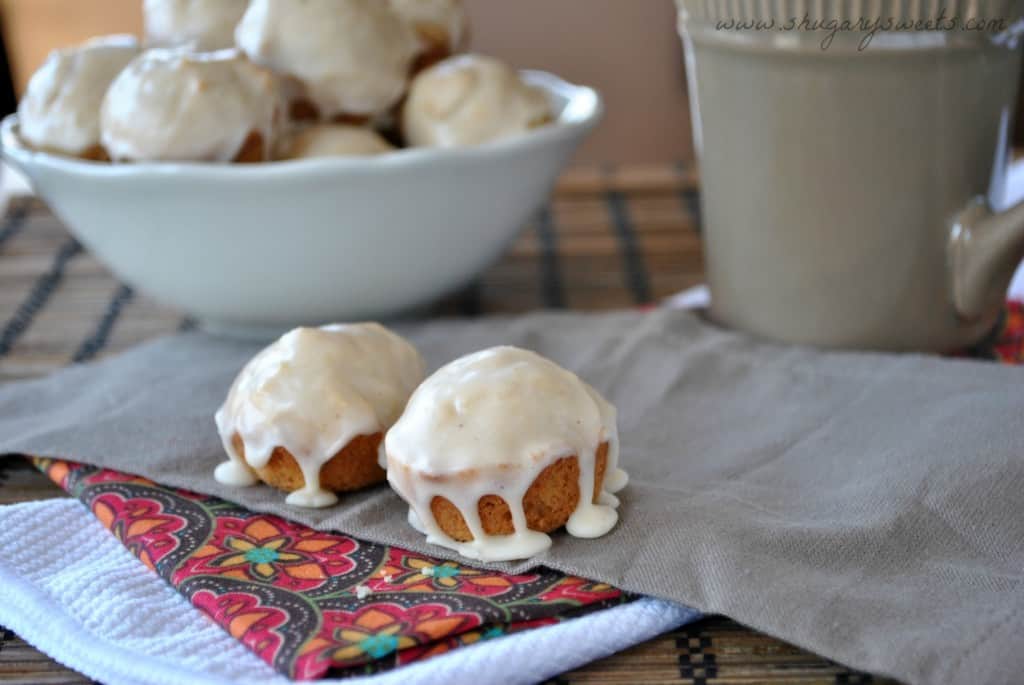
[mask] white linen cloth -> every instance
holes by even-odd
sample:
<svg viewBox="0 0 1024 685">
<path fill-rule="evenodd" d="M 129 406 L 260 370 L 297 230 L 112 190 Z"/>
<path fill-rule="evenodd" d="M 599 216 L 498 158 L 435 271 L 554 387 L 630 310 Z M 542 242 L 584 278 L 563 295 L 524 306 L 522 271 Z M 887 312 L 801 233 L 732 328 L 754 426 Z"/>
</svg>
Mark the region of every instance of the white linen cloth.
<svg viewBox="0 0 1024 685">
<path fill-rule="evenodd" d="M 291 683 L 189 604 L 187 600 L 136 559 L 77 500 L 57 499 L 0 507 L 0 623 L 64 665 L 108 685 L 272 683 Z M 643 599 L 551 626 L 533 629 L 477 644 L 375 676 L 315 681 L 322 683 L 410 685 L 437 683 L 535 683 L 637 644 L 699 617 L 697 611 L 659 600 Z"/>
</svg>

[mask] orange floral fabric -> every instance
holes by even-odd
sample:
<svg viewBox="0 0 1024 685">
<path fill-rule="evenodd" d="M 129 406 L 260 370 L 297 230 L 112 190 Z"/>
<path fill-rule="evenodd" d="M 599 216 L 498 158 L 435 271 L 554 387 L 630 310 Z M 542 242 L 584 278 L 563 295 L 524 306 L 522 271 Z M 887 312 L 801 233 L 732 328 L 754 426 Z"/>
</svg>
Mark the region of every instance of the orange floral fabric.
<svg viewBox="0 0 1024 685">
<path fill-rule="evenodd" d="M 397 666 L 511 632 L 554 623 L 580 613 L 620 603 L 629 599 L 616 588 L 547 570 L 512 576 L 479 569 L 337 534 L 321 532 L 276 516 L 253 513 L 221 499 L 165 487 L 143 478 L 65 461 L 35 458 L 34 463 L 55 482 L 82 501 L 124 546 L 223 628 L 282 673 L 299 680 L 349 673 L 364 673 Z"/>
</svg>

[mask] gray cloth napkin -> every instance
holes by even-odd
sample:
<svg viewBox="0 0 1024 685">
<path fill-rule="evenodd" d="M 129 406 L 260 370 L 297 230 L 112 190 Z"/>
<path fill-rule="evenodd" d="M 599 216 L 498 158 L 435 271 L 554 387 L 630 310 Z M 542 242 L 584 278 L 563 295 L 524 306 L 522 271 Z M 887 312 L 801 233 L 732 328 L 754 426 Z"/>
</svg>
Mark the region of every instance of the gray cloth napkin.
<svg viewBox="0 0 1024 685">
<path fill-rule="evenodd" d="M 527 562 L 491 566 L 513 572 L 539 564 L 730 617 L 845 664 L 919 683 L 957 682 L 1006 683 L 1024 674 L 1024 519 L 1024 370 L 989 363 L 918 356 L 822 352 L 759 342 L 709 325 L 689 312 L 663 310 L 592 315 L 562 314 L 398 325 L 423 352 L 431 369 L 470 351 L 497 344 L 515 344 L 536 350 L 579 373 L 619 407 L 623 465 L 630 473 L 616 530 L 594 541 L 558 534 L 550 551 Z M 47 378 L 0 387 L 0 451 L 64 457 L 150 477 L 158 482 L 208 493 L 321 528 L 452 559 L 453 552 L 430 546 L 406 524 L 405 507 L 386 486 L 343 497 L 339 506 L 320 511 L 292 508 L 271 488 L 229 489 L 212 480 L 213 468 L 224 458 L 212 418 L 233 377 L 257 347 L 195 333 L 159 340 L 96 364 L 68 368 Z"/>
</svg>

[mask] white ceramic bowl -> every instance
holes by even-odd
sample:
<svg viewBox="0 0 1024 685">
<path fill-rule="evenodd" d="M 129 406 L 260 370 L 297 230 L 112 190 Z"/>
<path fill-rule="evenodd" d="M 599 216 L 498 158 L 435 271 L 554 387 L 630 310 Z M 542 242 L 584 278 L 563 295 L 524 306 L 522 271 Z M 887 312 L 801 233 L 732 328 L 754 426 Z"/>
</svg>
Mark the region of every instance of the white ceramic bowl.
<svg viewBox="0 0 1024 685">
<path fill-rule="evenodd" d="M 453 149 L 409 148 L 373 158 L 324 158 L 245 165 L 182 163 L 103 164 L 32 151 L 18 139 L 16 114 L 5 118 L 2 127 L 3 157 L 26 174 L 39 194 L 86 247 L 125 282 L 196 317 L 208 329 L 244 333 L 270 332 L 294 325 L 393 316 L 427 303 L 466 284 L 500 255 L 528 218 L 544 202 L 565 162 L 601 117 L 602 103 L 595 90 L 570 84 L 548 73 L 523 71 L 523 78 L 547 91 L 558 116 L 554 123 L 515 137 L 473 147 Z"/>
</svg>

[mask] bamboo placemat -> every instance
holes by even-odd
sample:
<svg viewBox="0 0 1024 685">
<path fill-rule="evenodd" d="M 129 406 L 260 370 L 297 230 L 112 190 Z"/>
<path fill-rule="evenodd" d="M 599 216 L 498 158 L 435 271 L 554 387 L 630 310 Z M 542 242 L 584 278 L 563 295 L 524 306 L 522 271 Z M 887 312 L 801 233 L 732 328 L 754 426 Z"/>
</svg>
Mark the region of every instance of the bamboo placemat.
<svg viewBox="0 0 1024 685">
<path fill-rule="evenodd" d="M 503 259 L 463 292 L 438 305 L 439 313 L 470 316 L 544 308 L 611 309 L 650 303 L 703 281 L 699 231 L 700 207 L 694 171 L 681 167 L 648 167 L 575 169 L 562 178 L 553 197 L 528 225 Z M 180 313 L 136 293 L 119 282 L 75 241 L 42 203 L 32 198 L 13 198 L 0 225 L 0 382 L 36 376 L 65 365 L 111 354 L 150 338 L 190 327 L 194 324 Z M 718 617 L 707 619 L 557 678 L 557 683 L 678 683 L 709 684 L 801 683 L 806 684 L 882 682 Z M 86 683 L 91 681 L 63 668 L 0 626 L 0 683 Z M 62 492 L 21 460 L 0 458 L 0 504 L 62 496 Z"/>
</svg>

